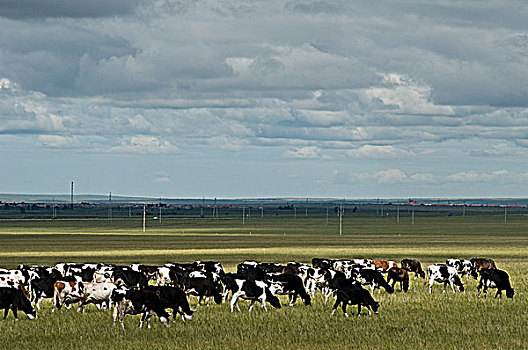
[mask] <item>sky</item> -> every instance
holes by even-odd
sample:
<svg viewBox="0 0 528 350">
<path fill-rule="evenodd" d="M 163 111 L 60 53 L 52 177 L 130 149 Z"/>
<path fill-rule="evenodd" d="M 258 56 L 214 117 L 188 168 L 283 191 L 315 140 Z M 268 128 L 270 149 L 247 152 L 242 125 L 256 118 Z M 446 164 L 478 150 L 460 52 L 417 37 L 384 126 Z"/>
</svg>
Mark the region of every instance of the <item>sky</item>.
<svg viewBox="0 0 528 350">
<path fill-rule="evenodd" d="M 322 197 L 353 198 L 472 197 L 528 197 L 528 3 L 523 0 L 412 1 L 408 0 L 304 0 L 0 0 L 0 193 L 68 193 L 74 180 L 76 193 L 133 195 L 177 198 Z"/>
</svg>

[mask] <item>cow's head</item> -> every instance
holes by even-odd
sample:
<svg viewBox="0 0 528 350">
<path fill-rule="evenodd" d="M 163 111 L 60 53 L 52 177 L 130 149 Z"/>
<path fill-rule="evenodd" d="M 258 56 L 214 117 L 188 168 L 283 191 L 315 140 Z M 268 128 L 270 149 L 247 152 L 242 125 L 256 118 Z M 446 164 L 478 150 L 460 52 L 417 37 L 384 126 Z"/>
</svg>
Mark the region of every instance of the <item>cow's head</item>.
<svg viewBox="0 0 528 350">
<path fill-rule="evenodd" d="M 273 307 L 277 308 L 281 308 L 280 300 L 279 300 L 277 296 L 273 295 L 267 287 L 266 290 L 266 301 L 268 301 Z"/>
<path fill-rule="evenodd" d="M 370 305 L 372 309 L 372 311 L 376 314 L 378 314 L 379 310 L 379 302 L 375 302 L 371 305 Z"/>
<path fill-rule="evenodd" d="M 509 298 L 513 298 L 513 297 L 515 293 L 514 294 L 514 289 L 512 288 L 508 289 L 506 291 L 506 296 Z"/>
</svg>

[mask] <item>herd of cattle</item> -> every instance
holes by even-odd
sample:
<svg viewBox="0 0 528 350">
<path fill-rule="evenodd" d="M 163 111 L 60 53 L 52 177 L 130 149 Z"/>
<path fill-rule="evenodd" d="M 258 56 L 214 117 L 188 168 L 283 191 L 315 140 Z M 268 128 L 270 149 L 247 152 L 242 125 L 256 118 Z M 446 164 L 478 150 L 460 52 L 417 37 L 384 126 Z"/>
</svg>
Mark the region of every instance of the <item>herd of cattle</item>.
<svg viewBox="0 0 528 350">
<path fill-rule="evenodd" d="M 314 258 L 311 265 L 293 262 L 285 264 L 246 261 L 238 265 L 236 273 L 226 273 L 219 262 L 170 263 L 160 266 L 133 264 L 129 266 L 120 266 L 108 264 L 84 264 L 60 263 L 52 267 L 19 265 L 15 270 L 0 269 L 0 310 L 5 309 L 4 320 L 11 309 L 16 319 L 18 310 L 22 310 L 31 319 L 36 318 L 42 299 L 51 299 L 53 311 L 78 303 L 78 311 L 83 312 L 86 305 L 92 303 L 100 309 L 110 310 L 113 305 L 113 324 L 118 320 L 124 329 L 124 318 L 126 314 L 141 314 L 139 328 L 146 322 L 150 329 L 150 317 L 155 314 L 164 326 L 169 326 L 170 317 L 166 309 L 172 309 L 173 320 L 178 313 L 184 320 L 192 320 L 194 311 L 189 307 L 188 296 L 193 295 L 198 298 L 198 304 L 205 302 L 208 306 L 211 298 L 219 304 L 231 297 L 229 304 L 232 313 L 235 307 L 240 311 L 238 299 L 250 300 L 249 312 L 258 300 L 267 312 L 267 303 L 276 308 L 281 308 L 277 295 L 288 295 L 290 307 L 300 298 L 305 305 L 310 305 L 316 291 L 321 291 L 326 303 L 331 296 L 335 299 L 332 315 L 340 305 L 347 317 L 347 305 L 358 305 L 358 317 L 363 306 L 378 314 L 379 304 L 372 296 L 376 288 L 393 294 L 395 284 L 399 281 L 401 292 L 407 292 L 409 288 L 409 273 L 414 273 L 414 278 L 426 278 L 420 262 L 415 259 L 403 259 L 399 267 L 395 261 L 365 259 L 337 260 Z M 427 266 L 427 283 L 431 294 L 434 283 L 444 283 L 444 293 L 448 284 L 455 293 L 455 285 L 460 292 L 464 292 L 463 280 L 472 276 L 476 279 L 481 275 L 477 289 L 479 298 L 482 290 L 486 298 L 488 288 L 496 288 L 499 297 L 504 289 L 507 297 L 512 298 L 514 293 L 507 273 L 497 269 L 492 259 L 474 259 L 468 260 L 448 259 L 445 264 L 435 264 Z"/>
</svg>

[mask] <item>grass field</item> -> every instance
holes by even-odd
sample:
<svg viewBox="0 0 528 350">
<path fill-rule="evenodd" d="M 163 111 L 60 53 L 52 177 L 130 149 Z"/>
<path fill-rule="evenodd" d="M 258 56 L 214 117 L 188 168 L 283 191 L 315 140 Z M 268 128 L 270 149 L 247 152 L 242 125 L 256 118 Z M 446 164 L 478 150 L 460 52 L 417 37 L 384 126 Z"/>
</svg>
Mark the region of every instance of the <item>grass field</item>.
<svg viewBox="0 0 528 350">
<path fill-rule="evenodd" d="M 154 319 L 152 329 L 136 329 L 138 317 L 126 316 L 127 331 L 111 327 L 111 312 L 98 310 L 90 305 L 84 315 L 71 309 L 52 314 L 50 304 L 45 303 L 37 321 L 30 321 L 24 316 L 16 323 L 11 313 L 6 321 L 0 322 L 3 348 L 105 348 L 110 349 L 229 348 L 270 349 L 294 348 L 307 349 L 394 348 L 461 349 L 526 348 L 528 343 L 526 324 L 528 317 L 528 282 L 524 274 L 528 268 L 528 216 L 509 217 L 506 224 L 501 217 L 418 217 L 413 226 L 408 217 L 397 224 L 393 218 L 345 218 L 342 237 L 338 235 L 338 224 L 335 218 L 326 225 L 325 218 L 280 219 L 274 218 L 246 220 L 245 225 L 239 220 L 167 220 L 162 223 L 149 222 L 143 235 L 139 221 L 0 221 L 0 266 L 12 268 L 20 263 L 52 265 L 58 262 L 161 263 L 201 260 L 219 260 L 227 270 L 233 270 L 238 262 L 248 259 L 281 262 L 293 261 L 310 262 L 312 257 L 346 258 L 363 257 L 385 259 L 418 258 L 425 264 L 444 261 L 448 258 L 492 257 L 500 268 L 509 272 L 516 292 L 514 299 L 476 299 L 476 280 L 469 280 L 466 294 L 441 293 L 442 287 L 436 284 L 431 296 L 421 280 L 412 280 L 410 293 L 375 293 L 373 297 L 381 303 L 379 315 L 345 318 L 340 309 L 331 317 L 332 301 L 325 305 L 319 293 L 310 308 L 299 304 L 291 308 L 273 309 L 266 313 L 258 307 L 249 315 L 246 303 L 241 302 L 242 313 L 230 313 L 227 304 L 198 307 L 194 321 L 184 323 L 179 319 L 167 329 Z M 355 308 L 350 307 L 349 314 L 354 314 Z M 193 297 L 191 303 L 194 308 L 196 301 Z"/>
</svg>

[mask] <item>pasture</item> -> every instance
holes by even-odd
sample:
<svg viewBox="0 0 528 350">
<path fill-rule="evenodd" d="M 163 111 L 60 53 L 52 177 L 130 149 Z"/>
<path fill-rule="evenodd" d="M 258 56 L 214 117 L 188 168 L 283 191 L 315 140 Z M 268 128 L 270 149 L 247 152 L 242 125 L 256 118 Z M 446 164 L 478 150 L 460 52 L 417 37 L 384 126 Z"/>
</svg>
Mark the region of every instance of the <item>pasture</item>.
<svg viewBox="0 0 528 350">
<path fill-rule="evenodd" d="M 126 316 L 127 330 L 112 326 L 111 313 L 89 306 L 83 315 L 72 309 L 51 313 L 51 303 L 45 302 L 37 320 L 32 322 L 23 315 L 16 322 L 11 314 L 0 325 L 3 348 L 97 348 L 164 349 L 173 348 L 206 349 L 238 348 L 261 349 L 295 348 L 302 349 L 391 349 L 427 348 L 489 349 L 496 348 L 522 349 L 527 347 L 528 291 L 528 216 L 511 217 L 506 224 L 502 217 L 418 217 L 413 225 L 408 217 L 396 223 L 395 218 L 357 217 L 344 218 L 342 237 L 338 235 L 338 222 L 335 217 L 326 224 L 325 218 L 254 218 L 245 221 L 230 219 L 181 219 L 148 222 L 146 234 L 142 233 L 139 221 L 32 220 L 0 222 L 0 267 L 14 268 L 18 263 L 52 265 L 58 262 L 101 262 L 125 264 L 136 263 L 161 264 L 168 262 L 188 262 L 198 260 L 213 260 L 221 262 L 226 270 L 233 271 L 238 263 L 248 259 L 284 263 L 289 261 L 310 262 L 312 257 L 390 259 L 417 258 L 425 265 L 451 258 L 489 257 L 494 259 L 498 267 L 508 272 L 516 292 L 514 299 L 493 299 L 494 291 L 490 290 L 487 300 L 476 298 L 477 281 L 471 279 L 466 283 L 466 294 L 442 293 L 442 285 L 436 284 L 430 296 L 423 279 L 412 280 L 409 293 L 373 293 L 374 298 L 380 302 L 380 311 L 378 315 L 355 317 L 356 307 L 349 306 L 350 318 L 345 318 L 340 308 L 331 317 L 332 301 L 325 305 L 321 295 L 317 294 L 312 306 L 297 305 L 264 312 L 258 305 L 252 313 L 247 312 L 248 304 L 240 302 L 242 312 L 230 313 L 228 304 L 195 307 L 198 300 L 191 296 L 191 307 L 197 308 L 193 322 L 184 322 L 178 319 L 166 329 L 154 318 L 152 329 L 137 329 L 138 317 Z"/>
</svg>

